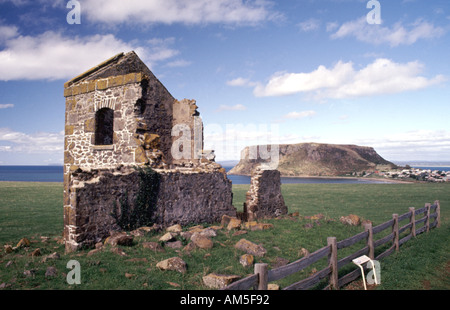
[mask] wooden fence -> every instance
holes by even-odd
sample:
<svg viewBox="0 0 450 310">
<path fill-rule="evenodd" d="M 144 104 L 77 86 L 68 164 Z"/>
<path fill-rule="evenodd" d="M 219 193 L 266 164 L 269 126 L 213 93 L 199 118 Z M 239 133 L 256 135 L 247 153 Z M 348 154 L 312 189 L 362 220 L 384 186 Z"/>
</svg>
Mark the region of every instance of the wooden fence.
<svg viewBox="0 0 450 310">
<path fill-rule="evenodd" d="M 362 255 L 367 255 L 372 259 L 379 260 L 389 255 L 395 251 L 399 251 L 399 247 L 410 239 L 435 227 L 439 227 L 441 222 L 440 217 L 440 202 L 436 200 L 432 206 L 429 202 L 422 209 L 409 208 L 409 212 L 401 215 L 393 214 L 392 219 L 373 228 L 371 223 L 365 225 L 365 231 L 344 240 L 338 242 L 335 237 L 328 237 L 326 246 L 298 260 L 280 267 L 268 271 L 268 264 L 255 264 L 254 274 L 233 283 L 222 290 L 245 290 L 253 288 L 259 290 L 267 290 L 269 282 L 276 281 L 298 272 L 313 264 L 326 256 L 328 257 L 328 265 L 323 269 L 315 273 L 307 278 L 283 288 L 283 290 L 299 290 L 312 288 L 316 285 L 323 279 L 328 277 L 328 284 L 324 289 L 338 289 L 361 276 L 361 271 L 359 268 L 339 278 L 339 270 L 346 265 L 353 262 L 352 260 Z M 349 247 L 365 239 L 366 241 L 366 246 L 350 255 L 338 260 L 338 250 Z M 375 250 L 388 243 L 391 242 L 391 246 L 375 257 Z M 390 233 L 380 239 L 374 240 L 374 236 L 391 227 Z M 399 227 L 399 223 L 409 218 L 409 222 L 406 225 Z M 423 214 L 421 218 L 416 220 L 416 216 Z"/>
</svg>

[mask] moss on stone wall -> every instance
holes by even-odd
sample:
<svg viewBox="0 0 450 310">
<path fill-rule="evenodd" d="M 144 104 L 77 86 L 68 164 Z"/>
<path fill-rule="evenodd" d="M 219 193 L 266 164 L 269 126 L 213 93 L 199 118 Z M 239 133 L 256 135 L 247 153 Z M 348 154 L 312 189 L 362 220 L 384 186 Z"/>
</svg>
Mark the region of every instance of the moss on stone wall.
<svg viewBox="0 0 450 310">
<path fill-rule="evenodd" d="M 158 193 L 159 192 L 160 180 L 159 174 L 146 165 L 145 167 L 136 167 L 139 178 L 139 188 L 132 204 L 130 204 L 130 198 L 128 192 L 119 200 L 120 206 L 120 213 L 117 207 L 117 203 L 114 204 L 114 213 L 113 215 L 116 219 L 118 225 L 125 230 L 132 230 L 144 226 L 149 226 L 154 223 L 154 214 L 156 210 Z"/>
</svg>

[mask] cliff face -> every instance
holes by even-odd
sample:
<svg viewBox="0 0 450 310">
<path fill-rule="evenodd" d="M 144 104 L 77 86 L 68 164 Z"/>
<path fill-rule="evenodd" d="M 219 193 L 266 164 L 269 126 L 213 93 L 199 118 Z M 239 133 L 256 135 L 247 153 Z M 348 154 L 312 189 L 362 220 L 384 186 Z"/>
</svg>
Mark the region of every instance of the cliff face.
<svg viewBox="0 0 450 310">
<path fill-rule="evenodd" d="M 373 171 L 394 167 L 396 165 L 384 159 L 371 147 L 351 145 L 319 144 L 320 143 L 303 143 L 295 144 L 279 145 L 279 160 L 278 169 L 282 176 L 339 176 L 354 172 Z M 234 168 L 229 171 L 229 174 L 250 175 L 252 170 L 260 164 L 269 162 L 269 160 L 262 160 L 258 155 L 258 159 L 252 159 L 249 157 L 250 151 L 250 147 L 246 147 L 241 154 L 241 160 Z"/>
</svg>

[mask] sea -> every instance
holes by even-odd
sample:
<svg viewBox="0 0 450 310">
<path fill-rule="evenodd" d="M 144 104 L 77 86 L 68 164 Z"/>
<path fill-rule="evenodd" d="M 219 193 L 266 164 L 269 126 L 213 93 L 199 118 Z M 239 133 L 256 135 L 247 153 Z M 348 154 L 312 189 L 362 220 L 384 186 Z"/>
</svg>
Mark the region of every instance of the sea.
<svg viewBox="0 0 450 310">
<path fill-rule="evenodd" d="M 0 166 L 0 181 L 12 181 L 35 182 L 63 182 L 63 166 Z M 281 184 L 298 183 L 322 183 L 329 184 L 333 183 L 346 184 L 371 184 L 390 183 L 386 181 L 370 179 L 356 178 L 317 178 L 311 177 L 307 178 L 295 177 L 281 177 Z M 250 184 L 250 176 L 232 175 L 227 175 L 233 184 Z M 446 167 L 418 166 L 412 166 L 415 168 L 426 170 L 433 170 L 450 171 L 450 166 Z M 222 166 L 228 171 L 234 166 Z"/>
</svg>

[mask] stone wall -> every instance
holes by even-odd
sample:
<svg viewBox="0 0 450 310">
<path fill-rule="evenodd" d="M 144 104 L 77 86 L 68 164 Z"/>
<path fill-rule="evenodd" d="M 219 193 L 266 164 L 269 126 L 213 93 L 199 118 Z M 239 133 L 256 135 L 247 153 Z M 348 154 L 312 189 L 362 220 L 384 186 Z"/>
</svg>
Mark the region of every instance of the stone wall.
<svg viewBox="0 0 450 310">
<path fill-rule="evenodd" d="M 159 173 L 160 183 L 156 194 L 157 204 L 152 221 L 163 225 L 176 223 L 183 224 L 219 221 L 223 214 L 236 214 L 232 202 L 231 182 L 226 178 L 225 169 L 213 162 L 213 153 L 203 151 L 203 126 L 195 100 L 176 100 L 133 51 L 116 55 L 64 84 L 64 95 L 66 99 L 64 157 L 64 234 L 67 251 L 94 243 L 118 228 L 120 221 L 112 215 L 113 210 L 122 204 L 133 206 L 136 200 L 139 183 L 138 174 L 133 167 L 150 167 Z M 183 158 L 174 160 L 173 146 L 190 151 Z M 180 135 L 172 129 L 176 126 L 184 127 L 186 134 Z M 197 156 L 204 153 L 204 158 Z"/>
<path fill-rule="evenodd" d="M 252 172 L 250 188 L 246 195 L 246 201 L 244 204 L 244 218 L 249 221 L 253 221 L 257 219 L 277 217 L 281 215 L 287 214 L 288 210 L 281 192 L 281 183 L 280 172 L 277 170 L 265 170 L 258 167 Z"/>
<path fill-rule="evenodd" d="M 121 167 L 117 169 L 94 170 L 89 172 L 79 170 L 73 173 L 70 196 L 73 212 L 64 216 L 71 217 L 71 225 L 66 225 L 66 251 L 72 251 L 78 249 L 82 246 L 91 246 L 109 236 L 111 232 L 124 229 L 118 225 L 118 218 L 121 214 L 124 203 L 132 210 L 136 207 L 136 198 L 141 182 L 139 172 L 132 168 Z M 210 223 L 220 222 L 222 215 L 236 216 L 236 210 L 232 205 L 232 194 L 231 181 L 227 179 L 225 173 L 219 169 L 211 170 L 201 169 L 197 171 L 155 170 L 159 176 L 159 189 L 156 195 L 156 205 L 152 213 L 152 223 L 168 226 L 175 224 Z"/>
</svg>

